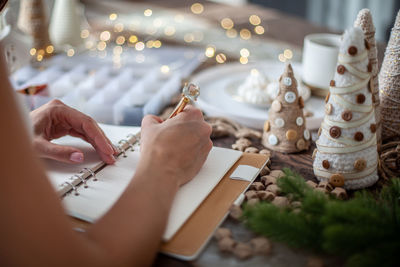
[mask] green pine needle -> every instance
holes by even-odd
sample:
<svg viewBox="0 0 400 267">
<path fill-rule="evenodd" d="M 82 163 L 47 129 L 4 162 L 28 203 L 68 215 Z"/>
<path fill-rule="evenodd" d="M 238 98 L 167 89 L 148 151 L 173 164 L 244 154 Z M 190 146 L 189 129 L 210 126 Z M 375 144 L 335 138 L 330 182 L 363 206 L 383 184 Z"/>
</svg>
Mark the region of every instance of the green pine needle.
<svg viewBox="0 0 400 267">
<path fill-rule="evenodd" d="M 400 179 L 393 179 L 391 184 L 385 187 L 378 193 L 373 194 L 366 191 L 356 192 L 353 198 L 347 201 L 343 201 L 328 197 L 322 193 L 311 189 L 300 175 L 288 169 L 284 169 L 284 177 L 279 178 L 277 183 L 283 194 L 293 201 L 301 201 L 302 205 L 300 211 L 294 212 L 290 207 L 283 209 L 266 202 L 260 203 L 252 207 L 246 206 L 244 210 L 244 219 L 247 226 L 256 232 L 269 237 L 274 240 L 284 242 L 291 246 L 305 248 L 324 253 L 346 256 L 348 266 L 395 266 L 397 262 L 397 254 L 400 247 Z"/>
</svg>

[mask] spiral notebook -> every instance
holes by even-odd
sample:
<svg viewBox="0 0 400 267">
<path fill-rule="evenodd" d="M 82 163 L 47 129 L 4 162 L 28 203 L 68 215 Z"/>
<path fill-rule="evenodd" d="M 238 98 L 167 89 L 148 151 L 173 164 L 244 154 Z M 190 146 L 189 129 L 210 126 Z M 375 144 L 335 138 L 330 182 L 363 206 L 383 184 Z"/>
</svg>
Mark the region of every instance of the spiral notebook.
<svg viewBox="0 0 400 267">
<path fill-rule="evenodd" d="M 100 125 L 103 130 L 113 143 L 119 146 L 120 151 L 115 164 L 111 165 L 104 164 L 90 145 L 80 139 L 67 136 L 54 141 L 55 143 L 73 146 L 83 150 L 85 157 L 85 163 L 76 165 L 66 164 L 46 159 L 47 172 L 52 184 L 62 198 L 62 202 L 67 213 L 72 216 L 88 222 L 94 222 L 104 215 L 118 199 L 132 178 L 138 163 L 140 156 L 139 148 L 136 142 L 138 138 L 135 134 L 140 131 L 139 127 Z M 195 178 L 180 188 L 174 200 L 163 239 L 165 241 L 169 241 L 188 219 L 241 156 L 243 152 L 228 149 L 213 147 L 203 167 Z"/>
</svg>

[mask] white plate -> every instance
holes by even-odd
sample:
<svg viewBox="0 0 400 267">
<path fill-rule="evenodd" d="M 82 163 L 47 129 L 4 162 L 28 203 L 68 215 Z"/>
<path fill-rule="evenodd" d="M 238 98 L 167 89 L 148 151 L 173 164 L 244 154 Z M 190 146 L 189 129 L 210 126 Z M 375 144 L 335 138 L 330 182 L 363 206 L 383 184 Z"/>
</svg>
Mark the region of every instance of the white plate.
<svg viewBox="0 0 400 267">
<path fill-rule="evenodd" d="M 232 85 L 232 81 L 244 81 L 251 69 L 256 68 L 261 72 L 270 80 L 277 80 L 284 70 L 284 64 L 279 62 L 271 61 L 264 61 L 256 63 L 243 65 L 239 63 L 229 63 L 207 69 L 193 76 L 191 81 L 200 87 L 201 93 L 196 105 L 204 111 L 209 116 L 220 116 L 229 118 L 245 126 L 257 129 L 262 129 L 264 123 L 268 116 L 268 108 L 262 109 L 234 100 L 226 91 L 226 88 Z M 319 128 L 324 116 L 324 99 L 312 95 L 309 100 L 305 102 L 305 109 L 312 112 L 313 116 L 306 118 L 306 122 L 307 128 L 311 130 Z M 297 63 L 291 63 L 296 75 L 301 76 L 301 65 Z"/>
</svg>

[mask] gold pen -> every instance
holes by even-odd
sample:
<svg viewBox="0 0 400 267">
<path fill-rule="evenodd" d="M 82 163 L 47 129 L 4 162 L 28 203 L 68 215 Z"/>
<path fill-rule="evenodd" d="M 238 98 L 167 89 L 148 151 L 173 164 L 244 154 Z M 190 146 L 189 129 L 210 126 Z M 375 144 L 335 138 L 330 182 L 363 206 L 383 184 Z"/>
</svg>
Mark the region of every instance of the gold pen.
<svg viewBox="0 0 400 267">
<path fill-rule="evenodd" d="M 185 85 L 182 91 L 182 97 L 178 104 L 177 105 L 174 110 L 169 117 L 170 118 L 171 118 L 175 117 L 178 113 L 182 112 L 186 105 L 192 101 L 196 101 L 198 97 L 200 94 L 200 89 L 198 86 L 191 83 Z"/>
</svg>

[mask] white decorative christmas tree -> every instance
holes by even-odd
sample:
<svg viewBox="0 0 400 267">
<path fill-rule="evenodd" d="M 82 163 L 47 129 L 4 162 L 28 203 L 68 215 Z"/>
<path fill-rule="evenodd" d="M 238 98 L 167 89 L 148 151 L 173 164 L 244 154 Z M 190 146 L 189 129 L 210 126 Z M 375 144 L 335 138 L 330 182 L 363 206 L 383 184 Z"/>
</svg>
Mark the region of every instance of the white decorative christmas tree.
<svg viewBox="0 0 400 267">
<path fill-rule="evenodd" d="M 379 76 L 379 81 L 381 104 L 382 138 L 384 141 L 394 137 L 400 137 L 400 9 L 393 27 L 388 45 L 386 49 L 385 55 Z"/>
<path fill-rule="evenodd" d="M 284 72 L 280 78 L 279 92 L 276 98 L 272 103 L 271 107 L 268 113 L 268 119 L 264 125 L 264 130 L 262 140 L 262 144 L 269 149 L 281 152 L 288 153 L 298 152 L 309 148 L 310 142 L 310 132 L 306 129 L 305 120 L 303 113 L 304 102 L 301 96 L 299 96 L 297 88 L 297 82 L 294 76 L 293 70 L 291 65 L 287 64 Z"/>
<path fill-rule="evenodd" d="M 379 71 L 377 54 L 377 50 L 375 36 L 375 27 L 373 23 L 372 15 L 369 9 L 360 10 L 354 23 L 354 27 L 359 27 L 363 30 L 365 38 L 367 51 L 368 51 L 368 58 L 372 68 L 370 84 L 373 96 L 373 102 L 375 110 L 375 119 L 377 127 L 376 133 L 377 139 L 377 144 L 379 149 L 381 142 L 381 118 L 380 109 L 379 90 L 378 75 Z"/>
<path fill-rule="evenodd" d="M 369 63 L 364 34 L 360 28 L 351 28 L 344 33 L 340 47 L 336 72 L 330 86 L 330 91 L 326 99 L 325 114 L 319 133 L 319 137 L 316 143 L 317 147 L 313 155 L 314 159 L 313 166 L 316 177 L 322 181 L 327 181 L 336 187 L 343 187 L 347 189 L 358 189 L 367 187 L 375 183 L 378 179 L 377 170 L 378 156 L 377 152 L 375 112 L 372 100 L 372 93 L 369 84 L 371 73 L 371 67 Z"/>
</svg>

